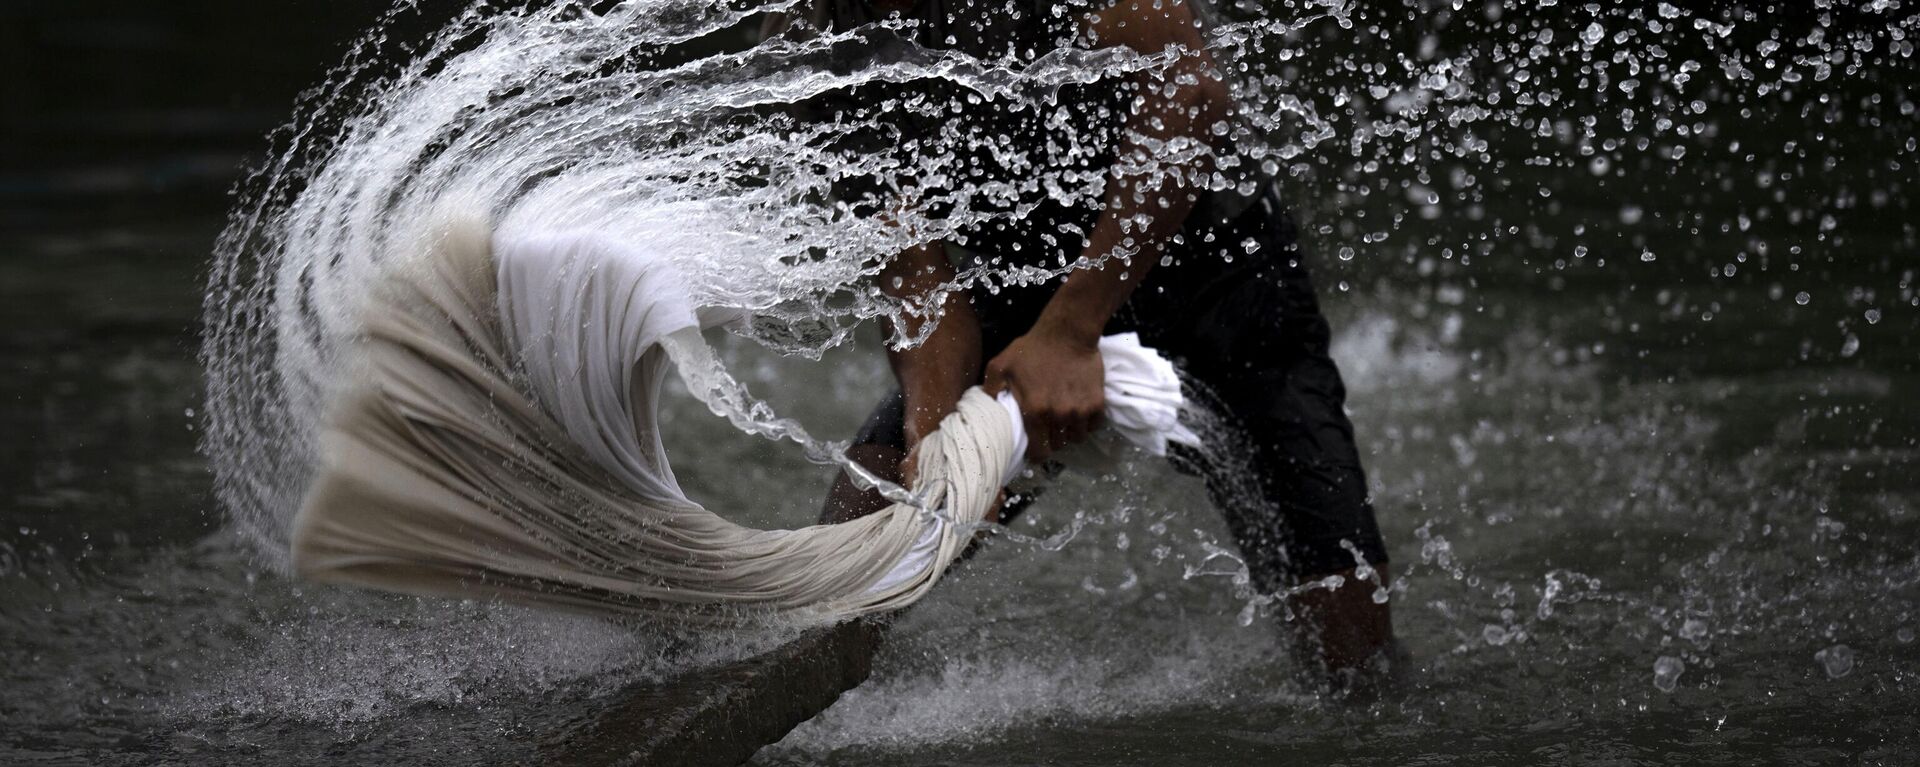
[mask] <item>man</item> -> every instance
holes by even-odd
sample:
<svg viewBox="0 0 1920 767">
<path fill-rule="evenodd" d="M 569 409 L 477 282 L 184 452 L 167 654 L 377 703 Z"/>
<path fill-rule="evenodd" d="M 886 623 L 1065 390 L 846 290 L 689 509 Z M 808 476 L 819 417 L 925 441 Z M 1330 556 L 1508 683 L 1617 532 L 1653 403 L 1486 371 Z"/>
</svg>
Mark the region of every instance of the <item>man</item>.
<svg viewBox="0 0 1920 767">
<path fill-rule="evenodd" d="M 873 411 L 848 456 L 897 483 L 921 438 L 935 428 L 970 385 L 1013 392 L 1023 411 L 1034 465 L 1098 428 L 1103 412 L 1103 368 L 1096 342 L 1103 334 L 1134 330 L 1201 384 L 1251 453 L 1238 467 L 1187 455 L 1186 465 L 1203 473 L 1259 588 L 1270 593 L 1305 580 L 1343 574 L 1343 587 L 1308 591 L 1290 601 L 1296 625 L 1329 671 L 1346 672 L 1372 665 L 1392 641 L 1388 606 L 1371 598 L 1386 578 L 1386 553 L 1374 520 L 1337 370 L 1328 355 L 1329 329 L 1317 306 L 1293 227 L 1267 179 L 1247 176 L 1248 163 L 1225 163 L 1236 105 L 1203 41 L 1195 9 L 1184 0 L 1103 0 L 1077 7 L 1067 0 L 817 0 L 807 27 L 814 33 L 866 30 L 857 65 L 904 60 L 915 52 L 954 50 L 1011 67 L 1032 66 L 1053 51 L 1120 48 L 1168 58 L 1165 65 L 1110 77 L 1108 82 L 1063 87 L 1059 112 L 952 88 L 948 106 L 927 107 L 928 92 L 851 94 L 849 104 L 887 102 L 890 110 L 861 113 L 890 124 L 869 150 L 937 154 L 939 175 L 972 183 L 919 182 L 909 172 L 845 195 L 867 214 L 880 215 L 903 199 L 973 217 L 948 240 L 918 243 L 884 266 L 879 286 L 893 298 L 928 297 L 959 274 L 948 250 L 964 248 L 971 263 L 1005 266 L 1078 264 L 1065 278 L 1041 285 L 947 293 L 930 331 L 913 322 L 890 332 L 929 333 L 922 344 L 889 355 L 900 388 Z M 823 517 L 835 521 L 874 512 L 886 502 L 842 475 L 835 484 Z M 1039 177 L 1092 180 L 1080 198 L 1057 189 L 953 195 L 954 190 Z M 1356 554 L 1377 570 L 1379 583 L 1356 580 Z M 919 105 L 919 125 L 900 105 Z M 902 164 L 925 171 L 926 156 Z M 1215 173 L 1239 173 L 1222 184 Z"/>
</svg>

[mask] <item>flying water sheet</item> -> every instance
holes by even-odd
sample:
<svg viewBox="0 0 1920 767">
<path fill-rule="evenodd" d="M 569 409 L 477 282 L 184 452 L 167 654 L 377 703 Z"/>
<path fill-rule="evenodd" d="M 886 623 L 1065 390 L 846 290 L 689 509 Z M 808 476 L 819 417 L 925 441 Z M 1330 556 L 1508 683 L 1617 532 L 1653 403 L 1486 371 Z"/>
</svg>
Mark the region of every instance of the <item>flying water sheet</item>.
<svg viewBox="0 0 1920 767">
<path fill-rule="evenodd" d="M 294 569 L 307 577 L 414 594 L 490 598 L 590 612 L 666 614 L 698 622 L 825 622 L 903 607 L 926 594 L 980 526 L 1002 485 L 1019 470 L 1025 439 L 1016 402 L 973 389 L 921 448 L 914 492 L 876 515 L 790 531 L 744 528 L 690 501 L 677 485 L 657 428 L 658 393 L 673 366 L 699 397 L 731 385 L 699 334 L 701 329 L 742 319 L 738 311 L 699 307 L 673 263 L 640 246 L 586 231 L 497 236 L 483 223 L 457 222 L 425 229 L 405 246 L 419 256 L 388 255 L 385 278 L 361 308 L 358 348 L 325 418 L 319 469 L 293 526 Z M 1113 431 L 1152 453 L 1164 454 L 1168 441 L 1197 442 L 1178 420 L 1184 401 L 1173 366 L 1126 334 L 1102 341 Z"/>
</svg>

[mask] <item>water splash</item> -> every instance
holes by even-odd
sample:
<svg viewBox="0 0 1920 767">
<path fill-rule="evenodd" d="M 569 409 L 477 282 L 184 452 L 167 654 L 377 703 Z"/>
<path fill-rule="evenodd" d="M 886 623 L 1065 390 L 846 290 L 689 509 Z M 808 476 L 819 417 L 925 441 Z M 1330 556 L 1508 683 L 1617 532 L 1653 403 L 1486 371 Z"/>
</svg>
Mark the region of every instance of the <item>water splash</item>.
<svg viewBox="0 0 1920 767">
<path fill-rule="evenodd" d="M 860 322 L 922 311 L 925 303 L 890 301 L 872 286 L 872 277 L 904 245 L 1017 212 L 994 207 L 1004 189 L 963 187 L 940 199 L 941 216 L 905 211 L 883 223 L 832 200 L 836 185 L 853 176 L 941 174 L 942 143 L 992 142 L 980 135 L 928 139 L 919 168 L 892 168 L 893 159 L 838 147 L 830 140 L 888 105 L 821 122 L 800 121 L 783 109 L 801 101 L 877 82 L 937 81 L 967 89 L 972 98 L 1023 98 L 1036 105 L 1065 85 L 1164 65 L 1164 57 L 1091 52 L 1034 62 L 986 61 L 921 48 L 891 62 L 839 73 L 833 66 L 836 48 L 858 42 L 856 33 L 839 32 L 674 63 L 662 51 L 787 4 L 737 7 L 728 3 L 630 2 L 603 8 L 565 2 L 509 11 L 477 3 L 447 24 L 399 71 L 383 76 L 368 58 L 384 39 L 384 27 L 369 36 L 280 138 L 285 151 L 256 174 L 221 241 L 208 295 L 210 399 L 206 444 L 236 522 L 270 553 L 284 545 L 286 524 L 312 465 L 315 423 L 349 365 L 357 306 L 384 262 L 449 216 L 485 216 L 501 231 L 587 227 L 645 243 L 680 266 L 699 304 L 752 312 L 748 334 L 789 351 L 815 354 L 843 342 Z M 795 438 L 822 459 L 838 452 L 777 419 L 716 373 L 709 403 L 747 430 Z M 1047 269 L 972 269 L 946 290 L 1050 278 L 1069 266 Z M 1106 138 L 1091 138 L 1037 151 L 1086 154 Z M 1096 193 L 1084 184 L 1056 184 L 1055 195 L 1072 200 Z"/>
<path fill-rule="evenodd" d="M 910 141 L 912 156 L 854 151 L 833 139 L 879 121 L 880 109 L 939 116 L 947 102 L 915 99 L 858 106 L 827 120 L 797 118 L 790 106 L 873 84 L 911 84 L 1049 114 L 1071 89 L 1166 67 L 1171 55 L 1068 48 L 1043 57 L 982 58 L 909 44 L 903 54 L 847 68 L 843 51 L 867 38 L 847 29 L 690 57 L 686 48 L 796 3 L 639 0 L 608 5 L 561 1 L 507 9 L 483 1 L 464 8 L 418 45 L 398 40 L 399 20 L 427 11 L 402 4 L 361 41 L 276 138 L 277 154 L 254 172 L 221 239 L 206 298 L 210 403 L 205 440 L 234 520 L 269 552 L 278 550 L 311 464 L 313 430 L 351 346 L 357 302 L 385 255 L 446 214 L 485 215 L 500 229 L 590 227 L 652 245 L 682 268 L 701 303 L 751 311 L 750 337 L 790 353 L 813 354 L 844 342 L 862 322 L 927 314 L 938 302 L 889 300 L 871 280 L 902 246 L 1025 215 L 1034 191 L 1070 207 L 1098 206 L 1105 178 L 1082 178 L 1064 158 L 1108 154 L 1117 138 L 1096 129 L 1059 133 L 1042 147 L 1011 147 L 991 131 L 951 131 Z M 1717 135 L 1716 123 L 1762 100 L 1790 101 L 1806 85 L 1911 60 L 1920 17 L 1891 2 L 1850 9 L 1818 3 L 1808 32 L 1790 37 L 1746 12 L 1630 7 L 1486 6 L 1484 23 L 1460 4 L 1420 2 L 1412 23 L 1383 10 L 1317 0 L 1267 9 L 1208 9 L 1208 40 L 1245 109 L 1220 131 L 1232 139 L 1202 187 L 1250 194 L 1277 177 L 1351 198 L 1373 193 L 1372 169 L 1397 165 L 1406 203 L 1424 219 L 1484 202 L 1490 135 L 1533 133 L 1546 163 L 1613 168 L 1649 150 L 1676 162 Z M 861 215 L 832 194 L 850 178 L 954 179 L 956 156 L 985 148 L 1031 173 L 1018 184 L 958 183 L 884 217 Z M 941 291 L 1035 283 L 1087 262 L 1065 249 L 1048 267 L 982 264 Z M 745 428 L 796 438 L 820 461 L 838 452 L 737 397 L 719 406 Z M 1323 44 L 1339 36 L 1417 40 L 1411 51 Z M 1343 229 L 1367 246 L 1382 242 L 1405 216 L 1397 214 L 1383 228 Z M 1914 107 L 1903 99 L 1862 102 L 1861 119 Z M 1582 115 L 1565 113 L 1574 89 L 1593 97 Z M 1460 39 L 1460 28 L 1503 33 Z M 1571 12 L 1582 32 L 1562 36 Z M 910 22 L 883 25 L 911 35 Z"/>
</svg>

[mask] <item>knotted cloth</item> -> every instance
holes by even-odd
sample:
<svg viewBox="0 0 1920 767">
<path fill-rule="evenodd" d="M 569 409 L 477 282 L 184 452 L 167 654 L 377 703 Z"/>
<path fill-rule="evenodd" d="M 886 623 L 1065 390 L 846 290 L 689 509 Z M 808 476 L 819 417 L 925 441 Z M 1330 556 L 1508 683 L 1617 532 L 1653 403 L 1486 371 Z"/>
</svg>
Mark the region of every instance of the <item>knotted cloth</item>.
<svg viewBox="0 0 1920 767">
<path fill-rule="evenodd" d="M 356 358 L 333 398 L 321 440 L 321 465 L 294 522 L 292 549 L 295 570 L 308 578 L 419 595 L 497 599 L 586 612 L 665 615 L 692 622 L 827 622 L 905 607 L 928 592 L 963 549 L 1018 463 L 1025 443 L 1015 403 L 972 389 L 920 448 L 915 494 L 922 504 L 898 503 L 863 519 L 793 530 L 760 530 L 737 525 L 687 499 L 675 482 L 654 418 L 668 368 L 677 367 L 693 390 L 712 384 L 697 378 L 716 369 L 699 329 L 736 319 L 739 313 L 697 307 L 672 264 L 639 248 L 582 232 L 497 238 L 485 224 L 455 222 L 423 238 L 416 258 L 396 259 L 366 300 Z M 1170 364 L 1132 340 L 1108 341 L 1110 419 L 1125 436 L 1158 454 L 1169 440 L 1191 441 L 1176 419 L 1183 400 Z"/>
</svg>

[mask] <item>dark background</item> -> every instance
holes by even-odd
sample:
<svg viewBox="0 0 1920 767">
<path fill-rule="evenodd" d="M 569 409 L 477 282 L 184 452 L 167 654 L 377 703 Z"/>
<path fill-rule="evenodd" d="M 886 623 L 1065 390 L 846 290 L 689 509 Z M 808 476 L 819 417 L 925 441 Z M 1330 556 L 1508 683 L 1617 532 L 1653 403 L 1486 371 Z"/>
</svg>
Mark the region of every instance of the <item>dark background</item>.
<svg viewBox="0 0 1920 767">
<path fill-rule="evenodd" d="M 298 91 L 317 84 L 347 49 L 347 44 L 379 17 L 388 4 L 374 0 L 244 2 L 229 0 L 167 3 L 109 2 L 79 3 L 13 0 L 0 6 L 0 61 L 9 75 L 0 79 L 0 129 L 5 137 L 5 181 L 0 183 L 10 228 L 34 222 L 17 218 L 27 208 L 91 197 L 102 203 L 132 203 L 163 195 L 176 205 L 190 198 L 223 209 L 217 198 L 231 182 L 243 150 L 288 118 Z"/>
<path fill-rule="evenodd" d="M 317 85 L 388 5 L 380 0 L 140 2 L 121 0 L 89 3 L 7 0 L 0 10 L 0 203 L 0 408 L 0 484 L 6 496 L 7 523 L 0 532 L 0 572 L 46 563 L 87 569 L 130 540 L 186 545 L 219 526 L 193 432 L 200 389 L 197 353 L 201 284 L 241 170 L 270 151 L 269 133 L 290 119 L 300 91 Z"/>
</svg>

